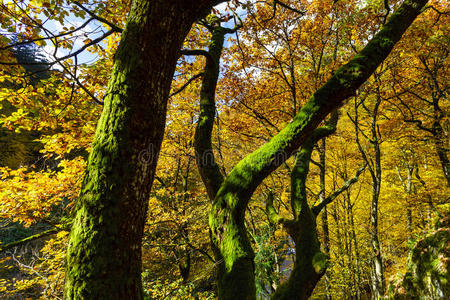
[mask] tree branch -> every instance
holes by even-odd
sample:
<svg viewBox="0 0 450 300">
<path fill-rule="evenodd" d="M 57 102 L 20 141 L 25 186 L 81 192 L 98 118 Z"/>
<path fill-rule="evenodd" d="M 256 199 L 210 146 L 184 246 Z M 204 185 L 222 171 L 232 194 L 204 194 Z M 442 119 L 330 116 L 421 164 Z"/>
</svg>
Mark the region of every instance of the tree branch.
<svg viewBox="0 0 450 300">
<path fill-rule="evenodd" d="M 18 241 L 13 242 L 3 245 L 0 246 L 0 253 L 15 247 L 20 246 L 26 243 L 42 238 L 58 233 L 60 231 L 65 230 L 62 228 L 53 228 L 42 232 L 28 237 Z"/>
<path fill-rule="evenodd" d="M 361 174 L 365 169 L 367 165 L 366 163 L 365 165 L 358 169 L 354 177 L 349 180 L 345 182 L 343 186 L 336 190 L 329 196 L 323 200 L 323 201 L 316 205 L 312 208 L 313 213 L 317 216 L 324 207 L 330 203 L 336 198 L 343 192 L 349 189 L 352 185 L 358 181 L 359 177 Z"/>
<path fill-rule="evenodd" d="M 95 14 L 77 1 L 73 1 L 73 3 L 79 7 L 87 13 L 93 18 L 97 20 L 102 23 L 106 24 L 109 26 L 115 31 L 120 33 L 124 30 L 106 19 Z"/>
<path fill-rule="evenodd" d="M 206 57 L 209 61 L 211 58 L 211 56 L 209 52 L 205 50 L 199 49 L 183 49 L 181 50 L 180 51 L 180 55 L 192 56 L 196 56 L 200 55 Z"/>
<path fill-rule="evenodd" d="M 278 213 L 276 211 L 273 204 L 274 196 L 273 192 L 271 191 L 269 191 L 266 201 L 266 206 L 265 211 L 267 215 L 268 219 L 271 224 L 276 225 L 280 224 L 284 222 L 284 218 L 280 217 Z"/>
<path fill-rule="evenodd" d="M 82 47 L 80 48 L 76 51 L 65 56 L 58 58 L 55 60 L 51 62 L 24 62 L 20 63 L 16 62 L 1 62 L 0 60 L 0 65 L 46 65 L 51 66 L 57 63 L 75 56 L 79 54 L 89 47 L 94 45 L 100 42 L 104 39 L 116 31 L 110 30 L 99 37 L 86 44 Z M 52 38 L 54 37 L 50 37 L 50 39 Z"/>
<path fill-rule="evenodd" d="M 77 28 L 74 29 L 63 33 L 46 37 L 38 38 L 30 40 L 15 43 L 8 45 L 4 47 L 0 47 L 0 51 L 6 50 L 12 48 L 19 46 L 25 45 L 30 43 L 34 43 L 40 41 L 58 38 L 75 33 L 76 31 L 80 30 L 88 25 L 95 18 L 90 18 L 85 22 Z"/>
<path fill-rule="evenodd" d="M 198 73 L 192 77 L 182 86 L 177 90 L 170 94 L 169 97 L 170 98 L 176 95 L 184 90 L 191 82 L 200 77 L 203 76 L 204 73 Z"/>
<path fill-rule="evenodd" d="M 216 113 L 215 100 L 216 87 L 219 75 L 220 59 L 224 42 L 224 38 L 227 32 L 220 26 L 212 26 L 212 35 L 208 51 L 201 50 L 201 53 L 206 52 L 208 57 L 203 73 L 202 85 L 200 92 L 200 112 L 195 132 L 194 140 L 194 144 L 197 167 L 207 191 L 209 199 L 213 201 L 224 179 L 219 167 L 217 164 L 212 146 L 212 132 Z"/>
<path fill-rule="evenodd" d="M 427 0 L 409 0 L 403 2 L 396 12 L 392 14 L 388 21 L 363 49 L 346 64 L 337 70 L 330 80 L 318 89 L 290 123 L 267 143 L 240 161 L 231 171 L 216 197 L 219 199 L 229 197 L 219 193 L 228 193 L 233 190 L 233 198 L 239 199 L 239 203 L 233 204 L 234 209 L 245 209 L 250 198 L 257 186 L 274 170 L 288 159 L 308 138 L 320 122 L 332 111 L 341 105 L 349 97 L 355 94 L 357 89 L 366 81 L 389 54 L 409 26 L 420 13 Z"/>
<path fill-rule="evenodd" d="M 272 20 L 275 16 L 276 14 L 277 4 L 287 9 L 299 14 L 302 16 L 306 13 L 292 7 L 278 0 L 274 0 L 272 5 L 273 7 L 273 13 L 271 17 L 265 20 L 262 21 L 265 22 Z"/>
</svg>

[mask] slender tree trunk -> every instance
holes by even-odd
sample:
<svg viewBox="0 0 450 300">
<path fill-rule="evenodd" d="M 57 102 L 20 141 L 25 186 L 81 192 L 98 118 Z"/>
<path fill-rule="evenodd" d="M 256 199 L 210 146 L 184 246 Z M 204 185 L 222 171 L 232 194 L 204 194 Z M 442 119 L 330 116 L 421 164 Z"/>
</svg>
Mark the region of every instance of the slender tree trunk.
<svg viewBox="0 0 450 300">
<path fill-rule="evenodd" d="M 350 227 L 350 236 L 351 240 L 350 243 L 352 243 L 353 241 L 355 257 L 354 261 L 355 265 L 354 264 L 355 272 L 355 283 L 356 295 L 356 299 L 359 300 L 361 299 L 361 284 L 360 261 L 360 257 L 358 245 L 355 228 L 353 209 L 353 205 L 350 200 L 351 200 L 349 191 L 347 191 L 348 207 Z"/>
<path fill-rule="evenodd" d="M 381 246 L 379 241 L 378 224 L 378 208 L 381 183 L 381 152 L 378 137 L 374 135 L 375 141 L 373 144 L 375 152 L 375 172 L 376 174 L 372 186 L 372 196 L 371 219 L 371 242 L 373 254 L 373 278 L 372 276 L 373 293 L 372 298 L 375 300 L 384 295 L 385 286 L 384 279 L 384 270 L 381 253 Z M 373 133 L 376 134 L 375 124 L 373 124 Z"/>
<path fill-rule="evenodd" d="M 115 56 L 115 63 L 107 89 L 104 108 L 98 124 L 78 202 L 69 241 L 64 299 L 143 299 L 141 280 L 141 245 L 149 194 L 152 184 L 159 151 L 164 131 L 167 99 L 180 48 L 193 22 L 208 10 L 214 1 L 161 1 L 135 0 L 132 5 L 118 50 Z"/>
<path fill-rule="evenodd" d="M 324 138 L 320 144 L 319 147 L 320 171 L 320 193 L 319 197 L 320 202 L 325 201 L 326 184 L 325 186 L 326 154 L 326 139 Z M 325 206 L 322 211 L 321 219 L 322 221 L 322 229 L 324 237 L 323 246 L 325 256 L 326 254 L 329 258 L 330 252 L 330 243 L 328 221 L 328 216 L 327 207 Z M 332 300 L 331 291 L 331 287 L 329 277 L 329 272 L 326 272 L 324 276 L 326 292 L 326 300 Z"/>
<path fill-rule="evenodd" d="M 412 195 L 416 193 L 414 185 L 412 181 L 412 177 L 414 170 L 417 166 L 414 162 L 411 165 L 405 153 L 402 149 L 403 155 L 403 160 L 404 158 L 403 164 L 407 172 L 405 180 L 402 176 L 399 167 L 396 167 L 397 173 L 400 181 L 407 195 L 406 208 L 406 220 L 407 230 L 409 235 L 408 239 L 411 240 L 413 235 L 413 220 L 411 206 L 410 204 Z M 414 159 L 414 157 L 411 158 Z"/>
<path fill-rule="evenodd" d="M 376 300 L 380 297 L 384 295 L 385 286 L 384 279 L 384 272 L 381 251 L 381 246 L 379 241 L 378 224 L 379 200 L 381 185 L 381 152 L 380 148 L 381 138 L 378 128 L 377 121 L 378 112 L 381 102 L 381 98 L 377 95 L 373 110 L 370 110 L 364 103 L 364 99 L 357 105 L 355 101 L 355 123 L 356 141 L 361 154 L 368 165 L 372 180 L 371 206 L 370 215 L 370 242 L 372 250 L 372 267 L 371 272 L 372 294 L 372 299 Z M 372 116 L 372 119 L 370 125 L 370 140 L 373 150 L 373 159 L 369 159 L 368 155 L 361 145 L 359 138 L 359 132 L 360 130 L 358 120 L 358 110 L 359 106 L 365 109 L 368 114 Z"/>
<path fill-rule="evenodd" d="M 335 223 L 336 237 L 336 243 L 338 255 L 337 260 L 337 262 L 340 266 L 343 269 L 347 267 L 344 260 L 344 255 L 345 255 L 342 244 L 341 223 L 339 219 L 339 213 L 338 202 L 335 202 L 333 206 L 333 210 L 331 214 L 333 218 Z M 346 299 L 347 293 L 346 295 L 345 286 L 342 286 L 340 290 L 342 294 L 340 299 Z"/>
</svg>

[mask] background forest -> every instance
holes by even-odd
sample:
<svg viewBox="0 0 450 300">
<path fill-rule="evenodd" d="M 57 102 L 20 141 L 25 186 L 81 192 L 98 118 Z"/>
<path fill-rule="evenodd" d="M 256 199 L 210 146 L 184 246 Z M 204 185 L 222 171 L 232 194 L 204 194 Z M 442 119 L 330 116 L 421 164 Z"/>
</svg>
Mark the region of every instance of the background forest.
<svg viewBox="0 0 450 300">
<path fill-rule="evenodd" d="M 447 1 L 433 0 L 414 21 L 390 54 L 366 82 L 319 126 L 328 130 L 305 143 L 299 151 L 263 180 L 250 199 L 245 215 L 245 226 L 253 252 L 257 299 L 269 299 L 281 284 L 287 282 L 301 248 L 286 220 L 299 217 L 297 204 L 317 216 L 309 242 L 330 259 L 321 267 L 311 299 L 376 299 L 382 297 L 401 299 L 443 299 L 448 297 L 450 181 L 449 144 L 449 9 Z M 217 265 L 208 224 L 212 184 L 205 172 L 217 172 L 225 179 L 240 161 L 267 142 L 291 122 L 313 93 L 328 81 L 335 71 L 363 49 L 402 1 L 302 1 L 234 1 L 216 6 L 208 17 L 195 23 L 185 41 L 172 84 L 163 143 L 159 154 L 150 148 L 139 153 L 142 160 L 159 159 L 151 193 L 142 250 L 144 292 L 147 299 L 215 299 Z M 65 257 L 69 231 L 111 72 L 122 29 L 130 6 L 129 1 L 2 1 L 0 12 L 0 299 L 63 299 Z M 200 119 L 210 123 L 209 136 L 201 137 Z M 204 168 L 213 164 L 213 171 Z"/>
</svg>

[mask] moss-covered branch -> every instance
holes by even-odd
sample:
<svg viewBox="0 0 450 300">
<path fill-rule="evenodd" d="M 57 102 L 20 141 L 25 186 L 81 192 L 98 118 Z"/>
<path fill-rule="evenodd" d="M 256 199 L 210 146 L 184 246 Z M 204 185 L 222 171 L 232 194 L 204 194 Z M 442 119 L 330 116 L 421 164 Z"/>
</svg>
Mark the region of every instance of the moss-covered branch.
<svg viewBox="0 0 450 300">
<path fill-rule="evenodd" d="M 427 0 L 406 0 L 391 17 L 388 21 L 366 46 L 361 52 L 356 55 L 346 64 L 340 68 L 336 72 L 328 82 L 318 89 L 290 123 L 267 143 L 243 159 L 238 164 L 230 173 L 227 179 L 222 186 L 221 191 L 233 191 L 240 200 L 238 206 L 244 209 L 253 192 L 263 179 L 290 157 L 299 146 L 303 144 L 312 133 L 315 127 L 332 111 L 341 105 L 349 97 L 353 95 L 363 82 L 365 82 L 388 55 L 396 43 L 421 11 L 422 7 L 426 4 Z"/>
<path fill-rule="evenodd" d="M 330 119 L 325 126 L 315 129 L 311 135 L 303 144 L 301 149 L 297 154 L 291 174 L 291 205 L 294 216 L 294 219 L 284 224 L 285 229 L 294 241 L 295 247 L 296 258 L 293 269 L 287 281 L 277 289 L 272 299 L 308 299 L 317 283 L 326 270 L 327 258 L 320 250 L 320 244 L 318 238 L 316 226 L 316 218 L 308 204 L 306 190 L 306 182 L 314 146 L 318 141 L 334 133 L 336 129 L 338 118 L 338 113 L 336 109 L 333 113 Z"/>
<path fill-rule="evenodd" d="M 265 210 L 270 223 L 274 225 L 285 223 L 286 220 L 277 213 L 273 204 L 274 199 L 274 195 L 272 191 L 269 191 L 266 201 L 266 210 Z"/>
<path fill-rule="evenodd" d="M 62 228 L 53 228 L 48 230 L 47 230 L 33 235 L 20 240 L 9 243 L 4 245 L 0 245 L 0 253 L 5 251 L 22 245 L 48 236 L 58 233 L 60 231 L 65 230 Z"/>
<path fill-rule="evenodd" d="M 246 157 L 237 164 L 223 182 L 215 195 L 214 202 L 209 217 L 213 245 L 217 261 L 221 262 L 218 267 L 218 299 L 255 299 L 253 252 L 244 223 L 247 205 L 254 191 L 261 181 L 283 163 L 301 146 L 306 159 L 312 149 L 313 141 L 323 135 L 328 134 L 328 125 L 315 130 L 328 114 L 339 107 L 347 98 L 354 94 L 361 84 L 368 79 L 378 66 L 388 55 L 395 44 L 420 12 L 427 0 L 406 0 L 362 51 L 336 72 L 333 77 L 312 96 L 290 123 L 266 144 Z M 326 258 L 320 251 L 315 229 L 315 216 L 307 205 L 302 209 L 302 200 L 295 200 L 294 210 L 296 211 L 295 228 L 291 230 L 299 247 L 298 266 L 295 270 L 313 270 L 310 275 L 296 271 L 290 280 L 292 289 L 288 294 L 280 293 L 284 295 L 284 299 L 292 299 L 298 289 L 297 280 L 315 275 L 314 280 L 318 280 L 325 269 Z M 205 101 L 204 116 L 213 116 L 211 103 Z M 306 174 L 307 170 L 297 170 L 301 174 Z M 204 125 L 210 124 L 211 120 L 206 119 Z M 210 196 L 215 193 L 208 192 Z"/>
<path fill-rule="evenodd" d="M 218 261 L 224 261 L 219 265 L 218 276 L 219 299 L 254 299 L 255 295 L 253 258 L 254 253 L 247 235 L 244 222 L 247 205 L 254 191 L 262 181 L 266 177 L 289 158 L 300 146 L 309 147 L 304 143 L 313 135 L 314 130 L 329 113 L 337 108 L 349 97 L 354 94 L 361 84 L 368 79 L 378 66 L 388 55 L 396 43 L 421 11 L 422 7 L 426 4 L 427 0 L 406 0 L 392 16 L 389 20 L 360 53 L 339 69 L 327 83 L 318 89 L 290 123 L 267 143 L 257 150 L 247 156 L 236 165 L 221 185 L 216 195 L 209 219 L 212 239 Z M 315 217 L 310 208 L 301 211 L 298 220 L 306 223 L 298 228 L 303 229 L 299 234 L 299 245 L 310 243 L 317 239 L 315 231 L 308 233 L 309 228 L 314 228 Z M 315 275 L 323 272 L 326 260 L 316 246 L 303 249 L 298 253 L 308 253 L 305 263 L 315 269 Z M 305 276 L 297 272 L 292 278 L 292 287 L 295 287 L 296 275 Z M 296 294 L 287 294 L 286 299 L 296 299 L 288 297 Z M 301 213 L 305 213 L 307 217 L 303 218 Z M 299 271 L 303 268 L 300 264 Z"/>
<path fill-rule="evenodd" d="M 336 109 L 332 114 L 330 120 L 326 122 L 325 126 L 315 129 L 311 135 L 303 144 L 296 157 L 294 167 L 291 173 L 291 205 L 295 218 L 299 217 L 301 210 L 308 206 L 306 194 L 306 179 L 309 172 L 309 168 L 314 145 L 320 140 L 334 133 L 336 130 L 338 118 L 338 112 Z"/>
</svg>

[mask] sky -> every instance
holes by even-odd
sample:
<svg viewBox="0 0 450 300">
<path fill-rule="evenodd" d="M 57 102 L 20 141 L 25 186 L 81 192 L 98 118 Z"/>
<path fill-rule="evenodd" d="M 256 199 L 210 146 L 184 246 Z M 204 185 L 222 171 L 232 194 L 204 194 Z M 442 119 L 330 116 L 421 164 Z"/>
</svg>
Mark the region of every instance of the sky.
<svg viewBox="0 0 450 300">
<path fill-rule="evenodd" d="M 84 41 L 87 37 L 92 40 L 102 35 L 109 29 L 99 22 L 93 19 L 92 21 L 75 35 L 72 39 L 74 42 L 73 51 L 75 51 L 84 45 Z M 72 26 L 76 28 L 78 27 L 87 21 L 89 17 L 88 15 L 83 19 L 79 17 L 75 17 L 72 13 L 65 18 L 65 22 L 64 26 L 57 21 L 51 20 L 45 21 L 45 27 L 54 34 L 57 34 L 66 31 L 63 27 L 68 28 Z M 78 64 L 92 64 L 99 58 L 94 54 L 93 54 L 86 50 L 78 55 Z M 52 43 L 49 40 L 46 45 L 42 49 L 42 53 L 49 61 L 53 61 L 55 49 Z M 227 2 L 215 6 L 216 9 L 223 14 L 230 13 Z M 62 57 L 68 55 L 71 51 L 59 48 L 56 53 L 56 57 Z M 241 7 L 236 12 L 241 18 L 245 18 L 245 12 Z M 232 18 L 222 26 L 234 27 L 234 20 Z M 13 0 L 2 0 L 2 4 L 12 4 Z M 0 34 L 4 34 L 7 32 L 2 28 L 0 23 Z M 43 20 L 48 19 L 43 15 L 38 16 Z M 27 5 L 27 1 L 23 1 L 21 5 Z M 105 45 L 105 42 L 100 42 L 100 45 Z M 58 64 L 53 67 L 58 68 Z"/>
</svg>

